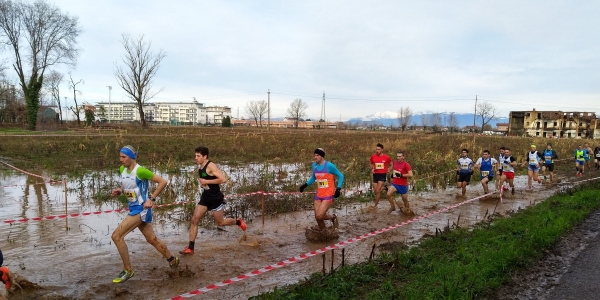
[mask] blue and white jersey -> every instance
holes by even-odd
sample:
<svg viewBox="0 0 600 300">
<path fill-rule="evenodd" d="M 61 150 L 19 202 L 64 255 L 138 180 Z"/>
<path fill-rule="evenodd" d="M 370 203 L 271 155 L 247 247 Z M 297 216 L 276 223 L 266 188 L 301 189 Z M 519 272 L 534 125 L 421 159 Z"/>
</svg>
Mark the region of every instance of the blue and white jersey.
<svg viewBox="0 0 600 300">
<path fill-rule="evenodd" d="M 476 164 L 480 166 L 481 177 L 486 177 L 492 175 L 493 177 L 493 166 L 498 164 L 498 161 L 494 158 L 488 158 L 488 160 L 485 160 L 482 156 L 481 159 L 480 157 L 476 163 Z"/>
<path fill-rule="evenodd" d="M 503 154 L 499 154 L 498 162 L 499 164 L 499 170 L 502 170 L 503 166 L 504 159 L 504 155 Z"/>
<path fill-rule="evenodd" d="M 540 158 L 541 160 L 542 156 L 539 152 L 535 151 L 533 152 L 529 151 L 528 154 L 528 160 L 527 158 L 529 165 L 530 165 L 534 166 L 540 163 Z"/>
<path fill-rule="evenodd" d="M 511 155 L 507 156 L 504 157 L 503 164 L 503 173 L 505 172 L 509 172 L 514 173 L 514 168 L 511 164 L 511 163 L 516 161 L 516 159 Z"/>
<path fill-rule="evenodd" d="M 152 221 L 151 209 L 146 209 L 143 207 L 148 195 L 148 191 L 149 183 L 147 179 L 142 179 L 138 178 L 137 173 L 139 168 L 143 168 L 138 164 L 137 164 L 129 174 L 127 168 L 123 168 L 121 175 L 121 181 L 124 195 L 127 197 L 129 210 L 129 215 L 133 216 L 140 214 L 142 221 L 148 223 Z"/>
<path fill-rule="evenodd" d="M 470 173 L 471 171 L 471 169 L 474 163 L 472 159 L 468 157 L 460 157 L 457 161 L 457 165 L 459 166 L 460 172 L 461 173 Z"/>
<path fill-rule="evenodd" d="M 554 162 L 553 160 L 556 156 L 556 154 L 553 149 L 547 150 L 549 149 L 545 149 L 543 153 L 544 159 L 545 164 L 553 164 Z"/>
</svg>

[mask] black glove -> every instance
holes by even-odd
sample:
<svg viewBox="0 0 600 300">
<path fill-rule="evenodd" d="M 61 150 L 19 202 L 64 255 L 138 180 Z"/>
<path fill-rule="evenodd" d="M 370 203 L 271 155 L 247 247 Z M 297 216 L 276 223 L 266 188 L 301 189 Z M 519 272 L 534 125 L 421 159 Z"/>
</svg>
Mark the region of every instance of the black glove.
<svg viewBox="0 0 600 300">
<path fill-rule="evenodd" d="M 470 175 L 473 175 L 474 173 L 474 171 L 472 169 L 470 172 Z"/>
<path fill-rule="evenodd" d="M 341 194 L 341 188 L 336 188 L 334 196 L 334 198 L 338 198 Z"/>
<path fill-rule="evenodd" d="M 456 172 L 456 175 L 460 175 L 460 171 L 458 169 Z"/>
<path fill-rule="evenodd" d="M 306 187 L 307 189 L 308 185 L 309 184 L 305 183 L 299 188 L 300 193 L 301 191 L 302 193 L 305 189 Z"/>
</svg>

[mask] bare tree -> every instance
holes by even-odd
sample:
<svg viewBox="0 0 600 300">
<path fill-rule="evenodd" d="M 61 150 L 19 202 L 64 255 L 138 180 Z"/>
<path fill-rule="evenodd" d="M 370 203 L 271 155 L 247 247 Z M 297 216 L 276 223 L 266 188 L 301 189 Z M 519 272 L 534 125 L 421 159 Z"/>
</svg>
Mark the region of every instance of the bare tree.
<svg viewBox="0 0 600 300">
<path fill-rule="evenodd" d="M 41 0 L 34 2 L 28 2 L 4 0 L 0 0 L 0 29 L 3 34 L 2 41 L 12 48 L 14 56 L 13 68 L 16 72 L 25 98 L 27 111 L 27 122 L 30 130 L 35 130 L 42 86 L 46 68 L 58 64 L 75 65 L 78 50 L 76 46 L 76 39 L 82 30 L 78 27 L 78 18 L 62 13 L 58 7 Z"/>
<path fill-rule="evenodd" d="M 259 126 L 259 121 L 262 128 L 262 121 L 264 117 L 268 110 L 268 103 L 264 100 L 260 100 L 258 101 L 251 101 L 247 103 L 245 108 L 247 113 L 250 118 L 254 119 L 257 126 Z"/>
<path fill-rule="evenodd" d="M 404 132 L 406 129 L 412 118 L 412 110 L 408 107 L 401 107 L 398 111 L 398 120 L 401 131 Z"/>
<path fill-rule="evenodd" d="M 484 127 L 484 126 L 494 119 L 496 119 L 499 113 L 494 105 L 487 101 L 484 101 L 477 104 L 477 117 L 480 118 L 481 122 L 481 126 L 482 132 Z"/>
<path fill-rule="evenodd" d="M 440 128 L 442 124 L 442 118 L 440 113 L 432 113 L 429 117 L 429 123 L 432 127 L 434 131 L 438 131 Z"/>
<path fill-rule="evenodd" d="M 49 90 L 51 98 L 56 104 L 58 106 L 59 112 L 60 123 L 63 124 L 63 120 L 61 103 L 59 91 L 59 87 L 63 80 L 63 74 L 55 70 L 51 70 L 44 82 L 44 86 Z"/>
<path fill-rule="evenodd" d="M 122 34 L 122 43 L 126 53 L 122 58 L 124 68 L 116 64 L 115 76 L 120 86 L 126 93 L 128 97 L 136 103 L 138 110 L 142 127 L 147 126 L 143 110 L 143 105 L 163 90 L 154 91 L 152 89 L 153 80 L 159 68 L 161 61 L 165 58 L 166 54 L 162 49 L 155 53 L 151 52 L 152 42 L 145 42 L 143 34 L 136 39 L 132 39 L 128 34 Z"/>
<path fill-rule="evenodd" d="M 296 98 L 290 105 L 290 106 L 287 111 L 288 117 L 292 118 L 294 121 L 295 128 L 298 128 L 298 126 L 300 119 L 304 117 L 306 114 L 306 110 L 308 107 L 307 103 L 303 102 L 303 100 L 299 98 Z"/>
<path fill-rule="evenodd" d="M 458 125 L 459 125 L 457 116 L 456 116 L 455 112 L 451 112 L 448 116 L 447 121 L 447 123 L 451 132 L 457 131 Z"/>
<path fill-rule="evenodd" d="M 70 83 L 69 82 L 70 87 L 73 91 L 73 98 L 75 105 L 75 107 L 69 107 L 69 108 L 73 113 L 76 117 L 79 126 L 81 122 L 80 113 L 82 111 L 81 107 L 79 107 L 76 97 L 77 93 L 81 95 L 81 91 L 77 89 L 77 85 L 81 83 L 84 83 L 82 78 L 78 82 L 74 82 L 73 77 L 72 79 L 71 73 L 69 73 Z"/>
<path fill-rule="evenodd" d="M 429 117 L 427 115 L 423 114 L 420 115 L 421 126 L 422 126 L 424 130 L 429 126 Z"/>
</svg>

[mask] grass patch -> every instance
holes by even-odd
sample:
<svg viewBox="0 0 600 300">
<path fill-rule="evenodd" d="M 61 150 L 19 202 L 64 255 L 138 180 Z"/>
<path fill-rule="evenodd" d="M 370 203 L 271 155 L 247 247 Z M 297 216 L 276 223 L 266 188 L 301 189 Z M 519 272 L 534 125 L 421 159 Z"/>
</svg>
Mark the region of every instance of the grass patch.
<svg viewBox="0 0 600 300">
<path fill-rule="evenodd" d="M 253 299 L 469 299 L 484 298 L 492 294 L 510 279 L 510 274 L 520 271 L 538 260 L 564 235 L 593 211 L 600 207 L 600 183 L 594 182 L 555 195 L 539 204 L 520 211 L 507 218 L 496 219 L 491 222 L 484 222 L 471 229 L 459 229 L 436 237 L 423 240 L 419 245 L 408 250 L 384 253 L 370 262 L 347 266 L 327 276 L 315 273 L 303 283 L 282 288 L 277 288 L 272 292 L 253 297 Z"/>
</svg>

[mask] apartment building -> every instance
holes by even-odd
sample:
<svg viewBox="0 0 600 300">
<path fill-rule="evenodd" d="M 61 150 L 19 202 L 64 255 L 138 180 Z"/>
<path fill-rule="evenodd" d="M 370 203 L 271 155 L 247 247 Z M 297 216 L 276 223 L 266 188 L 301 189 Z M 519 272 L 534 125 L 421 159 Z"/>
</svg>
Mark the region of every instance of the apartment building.
<svg viewBox="0 0 600 300">
<path fill-rule="evenodd" d="M 156 102 L 148 103 L 143 106 L 144 115 L 147 122 L 196 125 L 201 124 L 222 124 L 223 117 L 227 116 L 231 117 L 231 108 L 227 107 L 212 106 L 207 107 L 195 100 L 187 102 Z M 136 104 L 132 102 L 98 102 L 95 106 L 98 117 L 102 120 L 118 122 L 127 122 L 140 121 L 139 115 Z"/>
<path fill-rule="evenodd" d="M 535 137 L 540 137 L 579 138 L 600 138 L 600 130 L 598 118 L 594 112 L 574 112 L 552 111 L 536 111 L 535 108 L 530 111 L 511 111 L 509 117 L 509 135 L 525 135 Z"/>
</svg>

